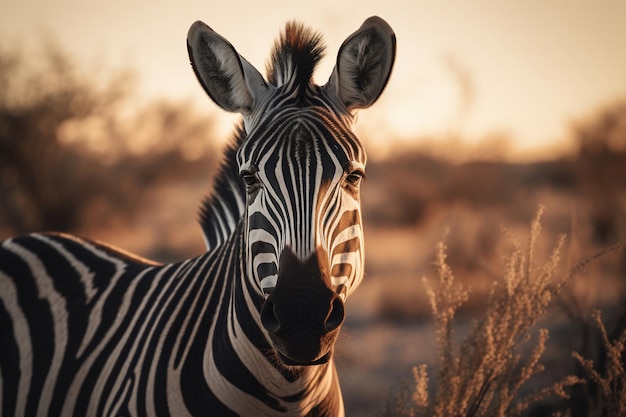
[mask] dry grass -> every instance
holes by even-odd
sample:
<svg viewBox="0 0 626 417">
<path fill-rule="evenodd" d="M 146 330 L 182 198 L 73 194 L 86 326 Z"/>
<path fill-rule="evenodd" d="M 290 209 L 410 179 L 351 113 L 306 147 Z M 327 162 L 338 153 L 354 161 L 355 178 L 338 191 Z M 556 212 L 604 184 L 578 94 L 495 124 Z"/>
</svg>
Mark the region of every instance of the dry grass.
<svg viewBox="0 0 626 417">
<path fill-rule="evenodd" d="M 593 361 L 583 358 L 578 352 L 573 352 L 573 356 L 580 364 L 588 376 L 587 377 L 597 388 L 594 396 L 587 389 L 587 403 L 592 405 L 589 417 L 610 416 L 626 416 L 626 373 L 624 367 L 623 356 L 626 343 L 626 329 L 623 329 L 617 339 L 611 341 L 602 320 L 600 311 L 596 310 L 592 315 L 600 331 L 603 346 L 606 351 L 606 363 L 603 371 L 598 371 L 594 365 Z"/>
<path fill-rule="evenodd" d="M 569 274 L 557 274 L 557 268 L 565 237 L 561 235 L 546 261 L 540 262 L 536 252 L 537 240 L 541 233 L 541 207 L 530 227 L 529 239 L 525 249 L 506 231 L 511 247 L 504 259 L 504 273 L 493 284 L 486 303 L 486 311 L 480 320 L 476 321 L 470 333 L 459 343 L 454 342 L 454 320 L 457 310 L 469 299 L 469 289 L 457 282 L 446 260 L 446 244 L 439 242 L 435 263 L 439 281 L 434 285 L 423 279 L 435 322 L 438 357 L 436 363 L 435 381 L 430 381 L 426 364 L 413 368 L 413 378 L 391 394 L 382 417 L 407 416 L 519 416 L 551 395 L 567 399 L 567 388 L 584 382 L 580 377 L 570 376 L 529 394 L 523 393 L 521 389 L 531 378 L 544 370 L 540 360 L 545 350 L 548 337 L 548 329 L 534 330 L 538 322 L 544 317 L 551 302 L 572 275 L 585 266 L 587 262 L 583 262 Z M 610 342 L 604 331 L 604 338 L 612 371 L 601 376 L 589 362 L 577 356 L 594 381 L 601 386 L 599 402 L 609 413 L 597 415 L 623 416 L 625 399 L 624 369 L 620 361 L 626 338 L 626 332 L 616 342 Z"/>
</svg>

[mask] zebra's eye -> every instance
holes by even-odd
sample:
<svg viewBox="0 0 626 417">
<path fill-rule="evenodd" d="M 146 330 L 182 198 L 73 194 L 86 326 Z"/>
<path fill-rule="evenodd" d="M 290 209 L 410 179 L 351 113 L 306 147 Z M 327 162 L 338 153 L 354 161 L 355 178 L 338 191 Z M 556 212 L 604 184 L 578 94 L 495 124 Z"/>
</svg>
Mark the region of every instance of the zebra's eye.
<svg viewBox="0 0 626 417">
<path fill-rule="evenodd" d="M 345 180 L 346 184 L 347 184 L 353 187 L 358 188 L 364 176 L 363 172 L 359 170 L 356 170 L 347 175 Z"/>
<path fill-rule="evenodd" d="M 248 190 L 251 190 L 258 186 L 259 182 L 257 176 L 253 173 L 249 171 L 243 171 L 240 175 L 241 178 L 245 185 Z"/>
</svg>

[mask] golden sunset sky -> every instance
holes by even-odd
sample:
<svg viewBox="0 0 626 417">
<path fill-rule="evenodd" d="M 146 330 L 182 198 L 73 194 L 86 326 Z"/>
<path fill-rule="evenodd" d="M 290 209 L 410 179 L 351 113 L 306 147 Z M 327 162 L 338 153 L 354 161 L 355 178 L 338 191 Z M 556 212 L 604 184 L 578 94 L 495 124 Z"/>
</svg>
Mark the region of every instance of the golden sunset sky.
<svg viewBox="0 0 626 417">
<path fill-rule="evenodd" d="M 626 96 L 626 1 L 533 0 L 529 1 L 476 0 L 472 1 L 400 1 L 396 0 L 298 1 L 271 0 L 237 1 L 88 0 L 3 0 L 0 10 L 0 35 L 3 42 L 23 44 L 26 52 L 43 37 L 51 36 L 76 58 L 87 63 L 102 62 L 105 68 L 128 67 L 137 71 L 143 97 L 190 98 L 211 112 L 216 110 L 199 86 L 190 68 L 185 43 L 187 29 L 196 20 L 202 20 L 229 40 L 241 54 L 262 70 L 276 35 L 288 19 L 298 19 L 324 34 L 328 46 L 327 55 L 316 76 L 318 83 L 324 83 L 329 75 L 340 43 L 370 15 L 381 15 L 394 29 L 398 40 L 397 61 L 390 83 L 383 97 L 375 106 L 361 115 L 359 131 L 381 143 L 380 151 L 429 136 L 461 135 L 467 142 L 476 142 L 488 136 L 507 134 L 514 140 L 514 151 L 522 155 L 565 141 L 573 122 L 583 119 L 592 111 Z"/>
</svg>

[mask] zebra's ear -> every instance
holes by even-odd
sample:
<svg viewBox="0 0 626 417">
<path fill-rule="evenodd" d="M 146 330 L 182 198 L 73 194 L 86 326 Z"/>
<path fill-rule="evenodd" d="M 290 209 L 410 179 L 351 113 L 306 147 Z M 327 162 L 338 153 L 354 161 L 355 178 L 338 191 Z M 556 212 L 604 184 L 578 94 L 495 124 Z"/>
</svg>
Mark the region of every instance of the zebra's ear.
<svg viewBox="0 0 626 417">
<path fill-rule="evenodd" d="M 350 111 L 367 108 L 375 102 L 381 94 L 387 83 L 394 64 L 396 47 L 396 38 L 392 29 L 381 17 L 373 16 L 364 21 L 361 27 L 344 41 L 339 51 L 335 68 L 325 88 L 329 94 L 333 95 Z"/>
<path fill-rule="evenodd" d="M 263 77 L 251 64 L 238 54 L 234 47 L 225 39 L 201 21 L 196 21 L 189 29 L 187 39 L 187 47 L 193 70 L 204 89 L 215 103 L 227 111 L 240 113 L 246 115 L 251 113 L 257 100 L 268 87 Z"/>
</svg>

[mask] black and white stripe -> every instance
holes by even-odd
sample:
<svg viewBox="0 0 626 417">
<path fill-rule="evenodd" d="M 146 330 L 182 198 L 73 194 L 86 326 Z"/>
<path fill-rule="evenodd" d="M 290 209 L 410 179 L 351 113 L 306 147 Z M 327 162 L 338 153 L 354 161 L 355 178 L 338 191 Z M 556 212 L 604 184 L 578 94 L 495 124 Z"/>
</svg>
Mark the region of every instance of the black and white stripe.
<svg viewBox="0 0 626 417">
<path fill-rule="evenodd" d="M 345 315 L 345 300 L 363 278 L 363 241 L 358 187 L 365 168 L 366 156 L 352 129 L 355 112 L 374 103 L 387 83 L 395 55 L 395 38 L 390 27 L 381 19 L 373 16 L 345 41 L 339 52 L 336 68 L 325 86 L 316 86 L 310 79 L 323 51 L 320 37 L 297 23 L 289 23 L 272 53 L 267 80 L 224 39 L 201 22 L 194 23 L 188 34 L 188 48 L 195 73 L 210 97 L 225 110 L 241 113 L 244 120 L 227 152 L 212 195 L 203 204 L 200 217 L 208 248 L 206 254 L 180 263 L 161 265 L 129 254 L 104 244 L 61 234 L 37 234 L 3 241 L 0 247 L 0 395 L 1 416 L 235 416 L 343 416 L 343 402 L 333 359 L 333 347 Z"/>
</svg>

